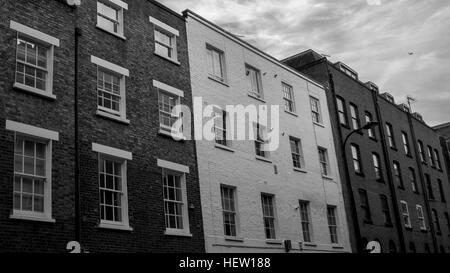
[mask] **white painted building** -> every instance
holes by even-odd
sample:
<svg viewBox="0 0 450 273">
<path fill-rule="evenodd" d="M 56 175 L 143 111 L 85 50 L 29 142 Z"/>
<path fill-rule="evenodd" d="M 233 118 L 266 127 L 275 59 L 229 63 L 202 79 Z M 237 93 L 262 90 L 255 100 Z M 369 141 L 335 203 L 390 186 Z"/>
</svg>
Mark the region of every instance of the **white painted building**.
<svg viewBox="0 0 450 273">
<path fill-rule="evenodd" d="M 197 140 L 197 150 L 204 230 L 207 252 L 285 252 L 285 241 L 291 241 L 292 252 L 350 252 L 349 238 L 330 119 L 324 90 L 322 86 L 285 66 L 278 61 L 190 11 L 186 11 L 189 54 L 193 97 L 203 97 L 203 106 L 214 104 L 225 109 L 225 105 L 279 105 L 280 128 L 278 149 L 267 154 L 258 151 L 254 141 L 220 141 Z M 219 136 L 224 126 L 218 123 L 215 131 Z M 225 132 L 230 130 L 225 125 Z"/>
</svg>

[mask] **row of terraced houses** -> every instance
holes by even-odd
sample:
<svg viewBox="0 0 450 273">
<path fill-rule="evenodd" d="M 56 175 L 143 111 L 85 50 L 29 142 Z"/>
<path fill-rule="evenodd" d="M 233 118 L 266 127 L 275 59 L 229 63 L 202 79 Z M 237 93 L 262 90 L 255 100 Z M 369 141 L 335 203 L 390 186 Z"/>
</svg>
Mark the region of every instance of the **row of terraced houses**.
<svg viewBox="0 0 450 273">
<path fill-rule="evenodd" d="M 357 72 L 342 62 L 334 63 L 311 49 L 280 61 L 188 9 L 180 15 L 154 0 L 6 0 L 0 4 L 0 217 L 0 252 L 67 252 L 67 242 L 76 241 L 84 252 L 257 252 L 326 253 L 365 252 L 368 242 L 378 242 L 382 252 L 450 252 L 450 211 L 449 154 L 445 136 L 447 125 L 430 128 L 418 113 L 412 113 L 407 105 L 396 103 L 392 95 L 381 91 L 375 83 L 359 81 Z M 237 112 L 227 106 L 243 106 L 247 132 L 254 138 L 236 139 Z M 208 124 L 212 138 L 199 138 Z M 270 140 L 276 139 L 276 147 L 268 150 Z M 264 112 L 270 112 L 270 122 L 265 122 Z M 251 106 L 260 111 L 253 115 Z"/>
</svg>

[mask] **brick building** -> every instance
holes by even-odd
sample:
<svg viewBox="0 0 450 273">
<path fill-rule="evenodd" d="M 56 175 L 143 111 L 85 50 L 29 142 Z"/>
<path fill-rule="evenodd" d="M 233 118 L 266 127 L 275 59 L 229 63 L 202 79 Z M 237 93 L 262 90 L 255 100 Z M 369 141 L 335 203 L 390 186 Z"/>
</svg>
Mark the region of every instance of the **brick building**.
<svg viewBox="0 0 450 273">
<path fill-rule="evenodd" d="M 80 6 L 72 7 L 62 0 L 18 0 L 3 2 L 0 6 L 0 70 L 0 150 L 0 251 L 41 252 L 65 252 L 67 241 L 78 240 L 83 249 L 90 252 L 204 252 L 204 242 L 195 143 L 189 140 L 190 124 L 184 124 L 183 136 L 177 141 L 172 136 L 175 118 L 171 113 L 174 104 L 192 105 L 185 21 L 183 17 L 155 1 L 129 0 L 125 2 L 118 0 L 82 1 Z"/>
<path fill-rule="evenodd" d="M 342 175 L 344 199 L 349 218 L 349 228 L 353 249 L 361 252 L 367 241 L 380 241 L 383 252 L 448 252 L 450 248 L 450 236 L 449 207 L 450 189 L 447 176 L 447 171 L 443 165 L 442 154 L 438 135 L 423 120 L 420 114 L 411 112 L 406 104 L 396 104 L 393 97 L 387 93 L 380 94 L 379 88 L 372 82 L 363 83 L 358 78 L 358 73 L 342 62 L 333 63 L 311 49 L 283 60 L 284 63 L 309 76 L 326 87 L 338 158 L 343 158 L 345 150 L 346 160 L 339 160 L 339 166 Z M 363 130 L 351 135 L 343 148 L 345 138 L 354 130 L 362 127 L 369 121 L 378 121 L 380 125 L 369 130 Z"/>
<path fill-rule="evenodd" d="M 290 243 L 290 252 L 350 252 L 350 246 L 340 180 L 326 95 L 323 86 L 296 72 L 275 59 L 191 11 L 185 11 L 187 26 L 191 74 L 192 92 L 195 100 L 199 99 L 205 113 L 208 106 L 215 105 L 203 120 L 205 124 L 214 117 L 214 134 L 211 140 L 197 140 L 197 148 L 206 252 L 286 252 L 285 246 Z M 274 105 L 280 106 L 276 113 L 279 117 L 269 124 L 260 123 L 261 118 L 252 120 L 248 118 L 246 125 L 255 132 L 256 138 L 236 139 L 236 122 L 238 115 L 225 106 L 237 105 L 248 107 L 267 107 L 269 112 Z M 263 151 L 263 145 L 269 145 L 264 137 L 274 132 L 279 139 L 279 147 L 272 151 Z M 195 120 L 195 130 L 202 130 L 202 123 Z M 279 132 L 273 128 L 279 125 Z"/>
</svg>

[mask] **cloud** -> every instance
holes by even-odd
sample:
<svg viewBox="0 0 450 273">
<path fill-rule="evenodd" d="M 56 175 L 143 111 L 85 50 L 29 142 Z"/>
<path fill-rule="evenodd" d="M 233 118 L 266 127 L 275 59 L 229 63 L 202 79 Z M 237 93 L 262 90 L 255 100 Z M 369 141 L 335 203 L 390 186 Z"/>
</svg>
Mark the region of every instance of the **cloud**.
<svg viewBox="0 0 450 273">
<path fill-rule="evenodd" d="M 404 102 L 407 94 L 417 98 L 418 102 L 413 106 L 414 110 L 421 112 L 430 125 L 450 121 L 450 107 L 443 107 L 443 100 L 449 106 L 450 80 L 450 36 L 447 31 L 450 27 L 450 0 L 352 0 L 340 1 L 318 0 L 159 0 L 164 4 L 179 12 L 185 9 L 190 9 L 233 33 L 243 36 L 244 39 L 277 58 L 281 59 L 311 48 L 322 54 L 331 55 L 331 61 L 342 61 L 359 72 L 360 78 L 364 81 L 372 81 L 378 84 L 383 92 L 387 91 L 394 95 L 399 102 Z M 413 56 L 407 53 L 414 52 Z"/>
</svg>

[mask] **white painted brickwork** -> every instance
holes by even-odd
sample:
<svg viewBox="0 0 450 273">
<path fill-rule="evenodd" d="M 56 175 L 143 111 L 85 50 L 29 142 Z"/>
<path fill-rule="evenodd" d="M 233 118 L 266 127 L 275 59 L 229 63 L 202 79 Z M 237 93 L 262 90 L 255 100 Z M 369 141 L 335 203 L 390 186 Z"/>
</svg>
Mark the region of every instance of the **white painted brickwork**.
<svg viewBox="0 0 450 273">
<path fill-rule="evenodd" d="M 214 142 L 197 141 L 197 147 L 203 219 L 207 252 L 284 252 L 283 240 L 292 240 L 293 252 L 299 252 L 299 242 L 303 241 L 298 204 L 299 200 L 310 200 L 312 224 L 312 234 L 314 245 L 303 245 L 303 252 L 349 252 L 350 248 L 341 188 L 325 92 L 322 88 L 246 48 L 220 33 L 204 25 L 189 13 L 187 25 L 193 97 L 201 97 L 209 104 L 216 104 L 220 106 L 240 104 L 261 104 L 263 103 L 248 96 L 246 91 L 245 62 L 261 70 L 264 98 L 268 105 L 280 104 L 280 133 L 285 132 L 284 136 L 280 136 L 280 145 L 278 150 L 271 153 L 272 164 L 255 159 L 254 143 L 250 141 L 234 141 L 232 145 L 233 152 L 216 148 Z M 237 204 L 240 242 L 228 240 L 224 237 L 220 190 L 221 184 L 233 186 L 237 188 Z M 275 194 L 277 220 L 277 236 L 278 244 L 267 242 L 265 238 L 260 192 Z M 228 86 L 209 79 L 206 50 L 206 42 L 224 51 L 227 71 Z M 301 138 L 306 166 L 305 173 L 294 171 L 291 156 L 289 136 Z M 326 213 L 327 204 L 337 206 L 338 210 L 338 219 L 339 245 L 331 245 Z M 293 86 L 298 117 L 284 112 L 281 85 L 282 80 Z M 331 179 L 326 179 L 321 176 L 317 146 L 328 148 L 331 172 Z M 313 125 L 309 97 L 311 94 L 320 100 L 324 127 Z M 274 174 L 274 164 L 278 169 L 278 174 Z"/>
</svg>

